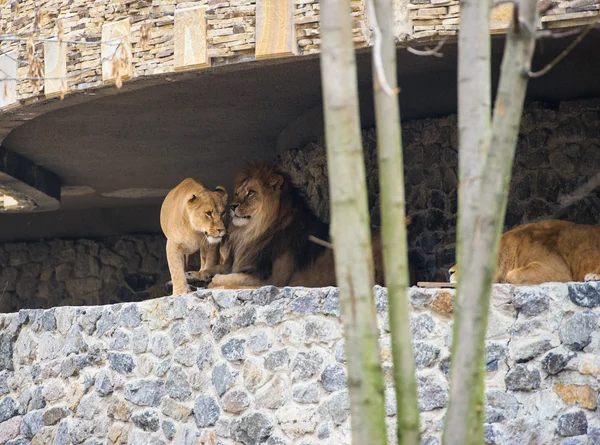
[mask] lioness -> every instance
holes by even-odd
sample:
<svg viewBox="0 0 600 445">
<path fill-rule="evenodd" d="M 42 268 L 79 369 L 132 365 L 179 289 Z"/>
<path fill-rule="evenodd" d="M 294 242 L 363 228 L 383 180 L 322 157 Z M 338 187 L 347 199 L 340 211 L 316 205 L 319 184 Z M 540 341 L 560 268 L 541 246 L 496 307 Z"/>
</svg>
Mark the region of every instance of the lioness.
<svg viewBox="0 0 600 445">
<path fill-rule="evenodd" d="M 539 222 L 520 225 L 504 233 L 501 238 L 496 272 L 494 282 L 521 285 L 531 285 L 550 282 L 589 281 L 600 281 L 600 226 L 582 225 L 560 220 L 547 220 Z M 450 268 L 450 281 L 457 282 L 457 264 Z"/>
<path fill-rule="evenodd" d="M 333 250 L 309 240 L 310 236 L 326 241 L 329 237 L 329 227 L 314 215 L 298 189 L 294 187 L 287 176 L 268 163 L 248 166 L 235 180 L 234 200 L 231 206 L 231 224 L 227 243 L 223 246 L 232 273 L 215 275 L 210 286 L 260 286 L 265 285 L 319 287 L 336 285 Z M 375 264 L 375 281 L 383 285 L 383 270 L 380 249 L 379 235 L 375 234 L 373 241 Z"/>
<path fill-rule="evenodd" d="M 200 249 L 201 265 L 199 272 L 188 272 L 188 277 L 204 280 L 216 273 L 224 271 L 223 266 L 219 265 L 219 245 L 226 232 L 224 218 L 228 195 L 225 189 L 221 186 L 216 187 L 214 191 L 209 190 L 192 178 L 187 178 L 168 193 L 161 207 L 160 221 L 162 229 L 167 239 L 166 250 L 169 269 L 173 285 L 173 296 L 188 292 L 185 269 L 185 255 L 191 255 Z"/>
</svg>

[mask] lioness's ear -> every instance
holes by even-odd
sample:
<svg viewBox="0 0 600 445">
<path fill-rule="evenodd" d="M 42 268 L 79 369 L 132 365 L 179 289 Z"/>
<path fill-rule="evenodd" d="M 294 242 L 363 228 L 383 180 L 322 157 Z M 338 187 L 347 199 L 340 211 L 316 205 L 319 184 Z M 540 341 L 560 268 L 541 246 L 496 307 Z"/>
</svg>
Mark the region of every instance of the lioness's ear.
<svg viewBox="0 0 600 445">
<path fill-rule="evenodd" d="M 270 187 L 271 187 L 275 190 L 279 190 L 282 187 L 284 180 L 282 176 L 278 174 L 273 174 L 269 179 L 268 183 Z"/>
<path fill-rule="evenodd" d="M 194 194 L 192 194 L 188 199 L 188 203 L 193 203 L 197 198 L 198 197 Z"/>
<path fill-rule="evenodd" d="M 215 192 L 219 193 L 224 203 L 226 203 L 228 198 L 228 194 L 226 190 L 223 186 L 218 186 L 215 188 Z"/>
<path fill-rule="evenodd" d="M 405 225 L 407 226 L 411 224 L 411 218 L 410 216 L 406 216 L 405 219 Z"/>
</svg>

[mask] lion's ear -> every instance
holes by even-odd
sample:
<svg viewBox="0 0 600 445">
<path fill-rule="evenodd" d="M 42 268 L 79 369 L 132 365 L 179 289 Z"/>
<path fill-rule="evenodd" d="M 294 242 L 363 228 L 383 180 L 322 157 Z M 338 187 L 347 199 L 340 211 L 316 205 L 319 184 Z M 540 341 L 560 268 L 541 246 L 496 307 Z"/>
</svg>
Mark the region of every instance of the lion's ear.
<svg viewBox="0 0 600 445">
<path fill-rule="evenodd" d="M 215 188 L 215 192 L 219 193 L 224 203 L 226 203 L 228 199 L 228 194 L 226 190 L 223 186 L 218 186 Z"/>
<path fill-rule="evenodd" d="M 284 182 L 284 180 L 282 176 L 278 174 L 273 174 L 269 179 L 268 183 L 270 187 L 271 187 L 275 190 L 280 190 Z"/>
</svg>

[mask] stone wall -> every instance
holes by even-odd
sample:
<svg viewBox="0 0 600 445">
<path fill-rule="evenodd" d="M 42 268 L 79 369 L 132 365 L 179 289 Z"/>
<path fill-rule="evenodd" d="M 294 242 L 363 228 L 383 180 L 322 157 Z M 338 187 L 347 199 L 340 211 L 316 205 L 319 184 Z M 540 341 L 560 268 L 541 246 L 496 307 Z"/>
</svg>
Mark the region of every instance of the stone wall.
<svg viewBox="0 0 600 445">
<path fill-rule="evenodd" d="M 102 307 L 65 307 L 0 315 L 0 445 L 62 444 L 221 444 L 350 444 L 344 346 L 336 288 L 312 289 L 267 287 L 253 291 L 212 291 Z M 579 283 L 523 287 L 496 285 L 492 296 L 486 354 L 486 444 L 599 444 L 600 336 L 600 285 Z M 416 358 L 423 444 L 438 445 L 448 398 L 449 349 L 451 344 L 453 291 L 411 288 L 409 296 Z M 386 290 L 377 286 L 374 291 L 377 308 L 390 443 L 394 444 L 395 413 Z"/>
<path fill-rule="evenodd" d="M 594 190 L 583 199 L 567 207 L 559 203 L 560 195 L 569 195 L 599 172 L 600 160 L 600 99 L 564 102 L 559 105 L 532 103 L 527 106 L 523 116 L 511 183 L 505 230 L 529 221 L 552 217 L 580 223 L 600 224 L 600 189 Z M 403 123 L 403 147 L 405 170 L 407 213 L 413 219 L 409 229 L 410 257 L 421 280 L 447 280 L 447 268 L 455 262 L 455 247 L 457 204 L 457 117 L 453 115 L 445 118 L 416 120 Z M 300 149 L 283 153 L 278 160 L 283 169 L 288 171 L 297 185 L 306 192 L 313 208 L 321 218 L 328 220 L 328 190 L 325 145 L 322 139 Z M 372 224 L 379 225 L 379 189 L 375 130 L 362 131 Z"/>
<path fill-rule="evenodd" d="M 11 312 L 28 308 L 46 308 L 69 305 L 97 305 L 137 301 L 164 296 L 164 284 L 170 279 L 165 254 L 165 239 L 163 235 L 138 235 L 92 240 L 55 240 L 30 243 L 7 243 L 0 246 L 0 312 Z"/>
</svg>

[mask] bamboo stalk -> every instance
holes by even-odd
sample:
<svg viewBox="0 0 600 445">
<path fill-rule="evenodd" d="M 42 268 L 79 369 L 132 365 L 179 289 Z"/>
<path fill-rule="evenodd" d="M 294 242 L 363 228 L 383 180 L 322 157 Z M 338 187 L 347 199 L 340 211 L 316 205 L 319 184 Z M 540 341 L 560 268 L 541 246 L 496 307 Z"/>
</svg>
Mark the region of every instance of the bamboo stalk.
<svg viewBox="0 0 600 445">
<path fill-rule="evenodd" d="M 501 70 L 501 75 L 488 142 L 484 147 L 479 175 L 485 175 L 485 180 L 481 182 L 479 191 L 469 197 L 484 205 L 480 205 L 473 214 L 472 203 L 467 201 L 459 209 L 459 217 L 463 234 L 459 240 L 460 249 L 459 262 L 460 271 L 452 357 L 450 404 L 446 420 L 443 443 L 447 445 L 461 444 L 472 445 L 483 443 L 484 397 L 484 376 L 485 338 L 492 282 L 495 273 L 499 243 L 505 215 L 508 187 L 528 80 L 528 74 L 535 44 L 537 19 L 537 0 L 523 0 L 516 4 L 514 17 L 507 35 Z M 471 219 L 475 222 L 474 230 L 469 236 L 465 231 L 464 220 Z M 467 94 L 482 94 L 477 89 Z M 464 148 L 461 141 L 460 157 Z"/>
<path fill-rule="evenodd" d="M 361 140 L 355 58 L 352 37 L 350 0 L 328 0 L 321 3 L 320 23 L 322 36 L 321 63 L 327 153 L 331 206 L 331 234 L 333 240 L 337 282 L 340 288 L 340 297 L 346 347 L 353 444 L 385 445 L 387 441 L 383 395 L 383 381 L 380 362 L 376 316 L 372 293 L 373 281 L 373 267 L 365 174 Z"/>
<path fill-rule="evenodd" d="M 397 411 L 397 436 L 399 445 L 420 445 L 419 412 L 415 373 L 415 364 L 410 323 L 410 310 L 407 296 L 408 280 L 408 263 L 406 233 L 406 225 L 398 223 L 405 220 L 405 198 L 400 117 L 397 89 L 396 49 L 394 40 L 393 5 L 391 0 L 375 0 L 367 3 L 371 8 L 369 15 L 376 41 L 373 51 L 373 76 L 376 122 L 380 189 L 383 257 L 388 299 Z M 390 87 L 382 89 L 382 84 Z"/>
</svg>

